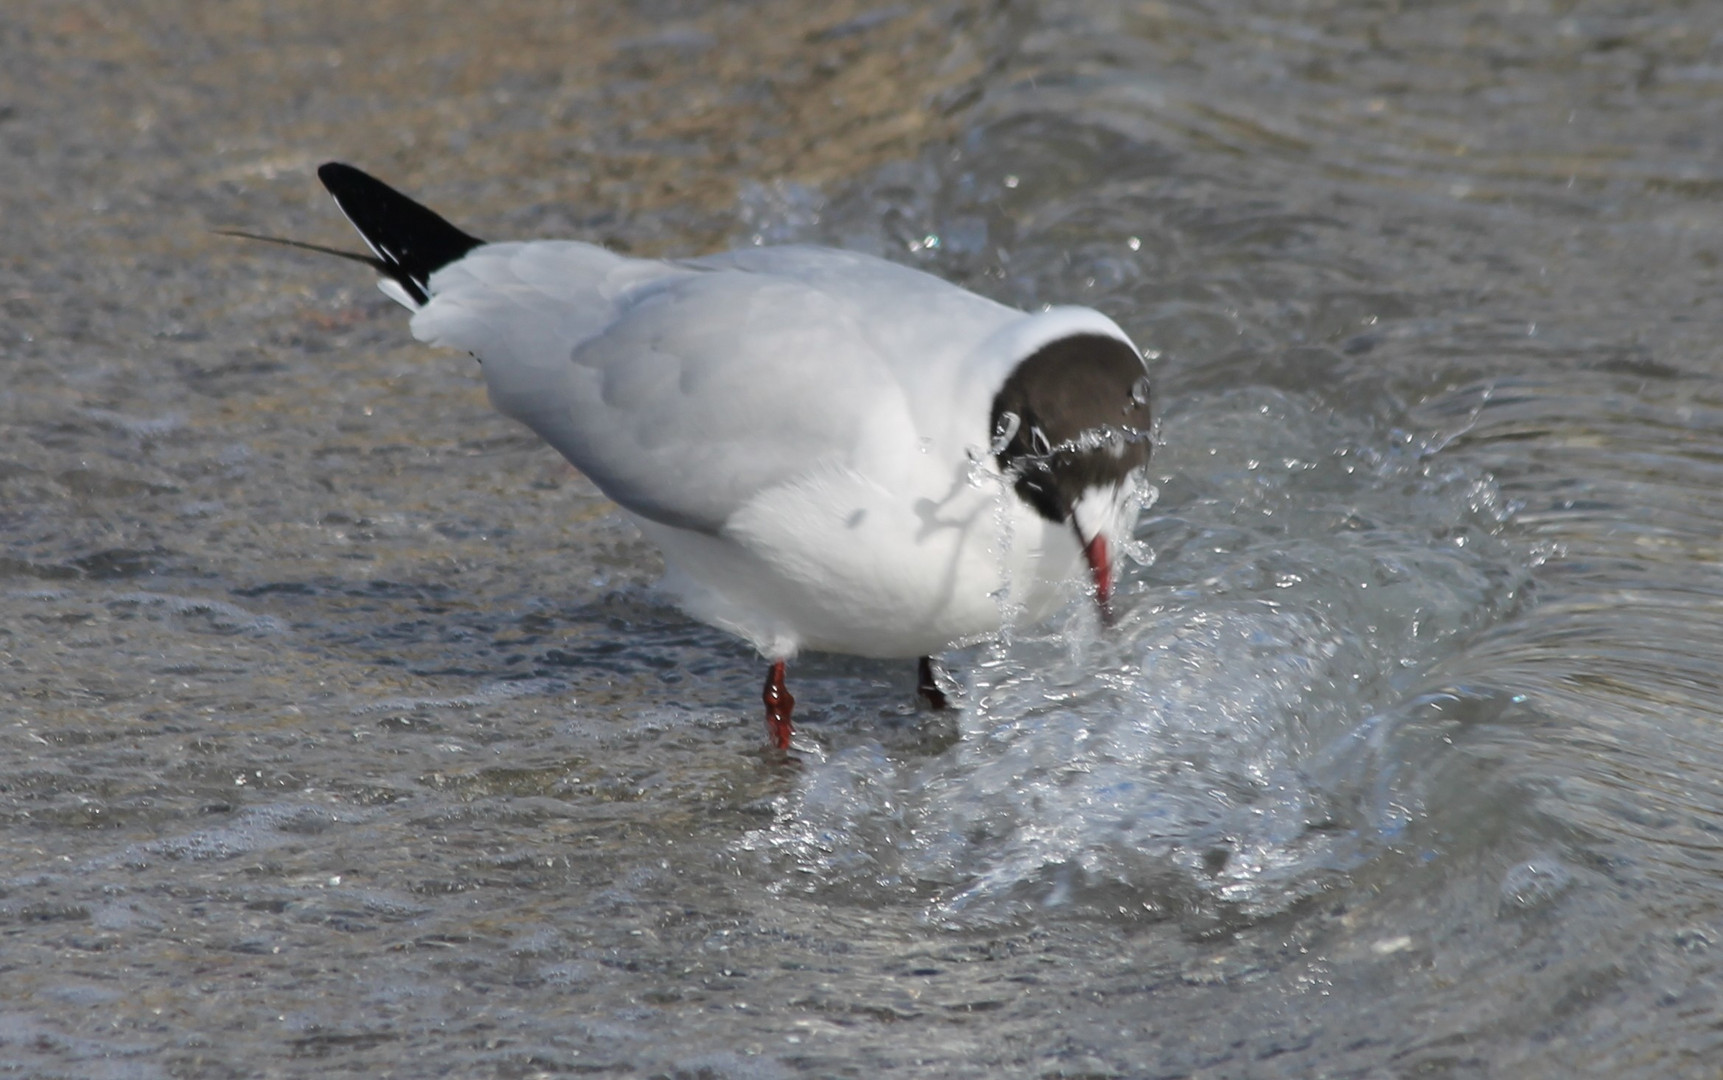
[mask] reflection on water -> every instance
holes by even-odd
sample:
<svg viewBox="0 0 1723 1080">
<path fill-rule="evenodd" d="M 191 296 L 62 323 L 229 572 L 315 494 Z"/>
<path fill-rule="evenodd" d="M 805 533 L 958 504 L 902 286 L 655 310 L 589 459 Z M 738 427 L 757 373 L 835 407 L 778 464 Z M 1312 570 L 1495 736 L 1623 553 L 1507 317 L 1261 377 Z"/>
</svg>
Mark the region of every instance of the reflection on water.
<svg viewBox="0 0 1723 1080">
<path fill-rule="evenodd" d="M 819 136 L 866 160 L 834 177 L 753 175 L 722 208 L 664 197 L 680 173 L 662 162 L 730 160 L 679 128 L 674 138 L 640 118 L 645 95 L 675 89 L 690 110 L 863 77 L 898 78 L 930 47 L 926 23 L 895 9 L 849 12 L 752 80 L 730 68 L 719 9 L 676 5 L 602 74 L 609 91 L 495 78 L 468 96 L 466 68 L 446 58 L 468 12 L 434 11 L 442 117 L 394 160 L 442 179 L 428 194 L 482 234 L 597 233 L 642 248 L 693 247 L 707 237 L 844 243 L 936 270 L 1022 305 L 1090 302 L 1152 349 L 1161 419 L 1155 499 L 1117 597 L 1123 618 L 1103 634 L 1082 602 L 1047 624 L 947 656 L 963 707 L 954 717 L 915 710 L 912 666 L 808 655 L 796 663 L 807 752 L 790 768 L 761 753 L 757 659 L 650 590 L 658 559 L 583 480 L 489 411 L 462 360 L 408 342 L 398 311 L 339 266 L 196 246 L 214 221 L 328 237 L 339 227 L 306 178 L 259 155 L 254 122 L 208 151 L 222 180 L 165 181 L 232 119 L 165 68 L 149 89 L 79 95 L 131 68 L 98 58 L 107 29 L 71 14 L 35 17 L 35 46 L 1 42 L 11 71 L 64 52 L 78 123 L 54 122 L 26 82 L 0 83 L 11 263 L 0 263 L 0 1060 L 33 1075 L 1716 1076 L 1721 1002 L 1720 234 L 1712 197 L 1723 129 L 1719 13 L 1702 6 L 1043 3 L 980 13 L 952 9 L 929 78 L 938 120 L 897 127 L 848 104 L 819 115 Z M 330 55 L 342 42 L 277 41 L 284 139 L 395 153 L 392 94 Z M 628 217 L 572 217 L 532 176 L 580 172 L 583 191 L 662 168 L 651 191 L 616 196 Z M 270 31 L 212 13 L 199 62 L 235 70 Z M 570 150 L 535 105 L 615 122 Z M 139 151 L 99 186 L 86 175 L 117 144 Z M 795 137 L 774 129 L 773 162 L 789 170 Z"/>
</svg>

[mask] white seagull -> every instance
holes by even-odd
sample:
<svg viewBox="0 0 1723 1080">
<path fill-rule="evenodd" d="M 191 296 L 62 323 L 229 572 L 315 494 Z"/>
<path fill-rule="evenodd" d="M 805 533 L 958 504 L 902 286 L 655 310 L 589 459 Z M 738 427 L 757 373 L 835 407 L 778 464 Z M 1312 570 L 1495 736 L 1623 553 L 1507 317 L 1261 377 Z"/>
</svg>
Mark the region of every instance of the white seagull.
<svg viewBox="0 0 1723 1080">
<path fill-rule="evenodd" d="M 663 585 L 688 614 L 750 642 L 771 665 L 762 698 L 772 743 L 789 748 L 793 700 L 785 685 L 785 663 L 804 648 L 882 658 L 920 658 L 920 692 L 935 709 L 944 707 L 929 655 L 1048 613 L 1086 562 L 1101 617 L 1108 620 L 1115 551 L 1133 526 L 1150 449 L 1150 388 L 1143 357 L 1113 320 L 1081 306 L 1025 314 L 908 267 L 858 253 L 808 246 L 758 247 L 687 260 L 639 260 L 573 240 L 485 243 L 355 167 L 331 162 L 317 174 L 375 257 L 295 244 L 365 262 L 382 274 L 381 290 L 411 310 L 411 332 L 421 341 L 466 351 L 479 360 L 494 407 L 532 429 L 595 483 L 662 550 L 668 569 Z"/>
</svg>

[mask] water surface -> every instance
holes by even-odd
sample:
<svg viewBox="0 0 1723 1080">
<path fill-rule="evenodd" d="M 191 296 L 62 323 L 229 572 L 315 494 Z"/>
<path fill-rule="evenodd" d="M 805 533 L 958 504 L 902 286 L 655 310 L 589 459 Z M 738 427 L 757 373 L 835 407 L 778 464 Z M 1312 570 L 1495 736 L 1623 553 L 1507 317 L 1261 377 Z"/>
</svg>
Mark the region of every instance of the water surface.
<svg viewBox="0 0 1723 1080">
<path fill-rule="evenodd" d="M 39 2 L 0 31 L 0 186 L 9 243 L 0 267 L 0 537 L 0 806 L 9 839 L 0 863 L 0 1060 L 20 1075 L 1305 1076 L 1716 1077 L 1723 1054 L 1723 776 L 1718 363 L 1723 15 L 1707 5 L 1031 2 L 990 9 L 667 4 L 545 17 L 440 4 L 109 11 Z M 808 655 L 792 668 L 802 746 L 791 768 L 762 750 L 758 658 L 663 602 L 657 556 L 584 479 L 488 409 L 469 362 L 412 344 L 401 313 L 351 267 L 217 240 L 226 225 L 345 242 L 309 169 L 326 156 L 374 167 L 486 237 L 579 236 L 656 254 L 783 240 L 844 244 L 931 269 L 1014 304 L 1091 303 L 1152 351 L 1161 441 L 1112 633 L 1077 598 L 1055 619 L 945 656 L 962 708 L 943 718 L 915 711 L 912 666 Z"/>
</svg>

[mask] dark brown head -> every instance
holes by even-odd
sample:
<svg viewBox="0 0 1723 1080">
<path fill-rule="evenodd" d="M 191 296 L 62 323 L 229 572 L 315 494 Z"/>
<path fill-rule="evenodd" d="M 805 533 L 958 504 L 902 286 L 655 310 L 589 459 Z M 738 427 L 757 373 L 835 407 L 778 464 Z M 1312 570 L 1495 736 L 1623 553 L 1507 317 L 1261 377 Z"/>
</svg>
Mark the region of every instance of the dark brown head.
<svg viewBox="0 0 1723 1080">
<path fill-rule="evenodd" d="M 1111 583 L 1111 563 L 1106 534 L 1134 488 L 1133 475 L 1147 466 L 1151 449 L 1151 390 L 1146 369 L 1140 354 L 1125 340 L 1100 334 L 1078 334 L 1051 341 L 1017 365 L 996 396 L 992 408 L 993 453 L 1001 470 L 1012 479 L 1016 493 L 1048 522 L 1073 525 L 1090 564 L 1104 616 Z"/>
</svg>

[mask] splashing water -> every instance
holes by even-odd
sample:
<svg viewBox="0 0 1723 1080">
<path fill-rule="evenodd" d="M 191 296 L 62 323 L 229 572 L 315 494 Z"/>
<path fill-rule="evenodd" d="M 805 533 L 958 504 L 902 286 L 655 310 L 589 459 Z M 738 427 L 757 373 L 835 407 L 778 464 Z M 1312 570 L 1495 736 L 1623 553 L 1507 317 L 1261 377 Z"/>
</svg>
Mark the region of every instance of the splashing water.
<svg viewBox="0 0 1723 1080">
<path fill-rule="evenodd" d="M 994 443 L 985 455 L 973 446 L 969 451 L 965 480 L 971 487 L 988 494 L 991 501 L 995 543 L 989 547 L 1004 578 L 1002 585 L 990 595 L 998 609 L 1000 617 L 999 639 L 1007 640 L 1023 619 L 1025 608 L 1022 602 L 1014 597 L 1010 573 L 1003 568 L 1009 567 L 1016 540 L 1014 521 L 1010 510 L 1014 496 L 1011 478 L 996 467 L 993 456 L 1010 437 L 1013 428 L 995 435 Z"/>
<path fill-rule="evenodd" d="M 1438 465 L 1423 446 L 1317 411 L 1302 398 L 1259 389 L 1190 400 L 1166 420 L 1166 451 L 1155 463 L 1162 500 L 1137 531 L 1148 564 L 1121 588 L 1122 617 L 1114 633 L 1101 634 L 1077 603 L 1057 625 L 1021 630 L 972 657 L 960 741 L 932 758 L 897 760 L 871 741 L 840 749 L 779 803 L 777 821 L 737 844 L 783 886 L 873 902 L 912 898 L 932 920 L 964 925 L 1008 919 L 1050 907 L 1128 918 L 1236 910 L 1258 916 L 1322 888 L 1402 827 L 1418 792 L 1398 789 L 1396 731 L 1428 696 L 1438 658 L 1518 604 L 1532 558 L 1501 537 L 1511 512 L 1489 477 Z"/>
</svg>

